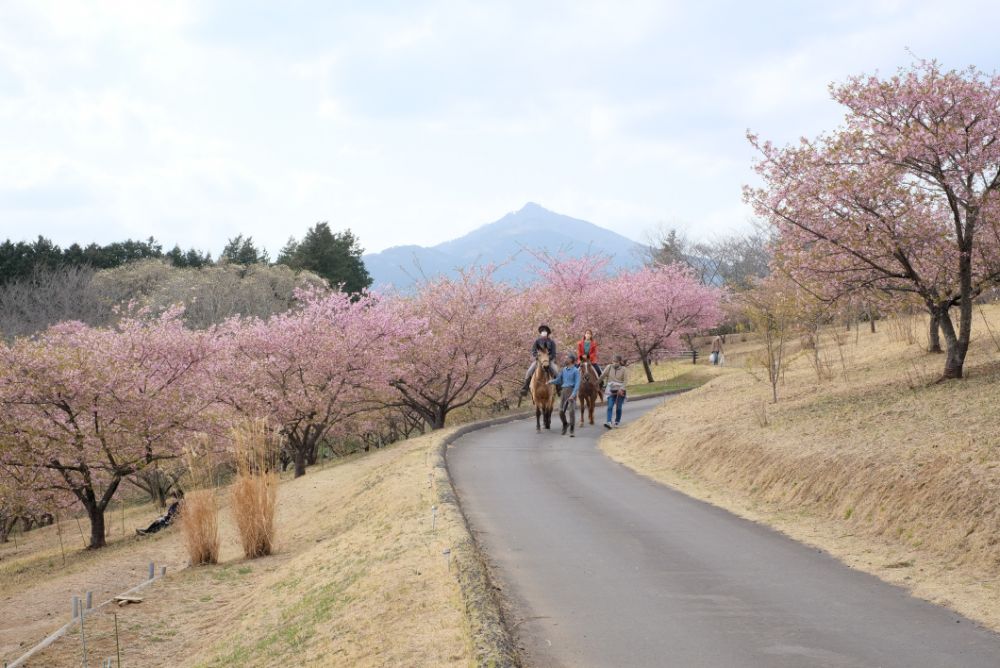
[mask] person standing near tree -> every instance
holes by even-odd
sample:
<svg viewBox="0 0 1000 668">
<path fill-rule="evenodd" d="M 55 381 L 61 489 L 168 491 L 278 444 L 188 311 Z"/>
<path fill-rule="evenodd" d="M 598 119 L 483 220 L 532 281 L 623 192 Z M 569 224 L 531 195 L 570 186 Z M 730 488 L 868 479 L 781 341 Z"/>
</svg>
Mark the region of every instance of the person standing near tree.
<svg viewBox="0 0 1000 668">
<path fill-rule="evenodd" d="M 556 378 L 548 382 L 560 388 L 560 406 L 559 415 L 563 426 L 561 435 L 566 435 L 568 428 L 570 437 L 575 437 L 575 418 L 576 402 L 580 385 L 580 373 L 576 361 L 576 356 L 571 352 L 566 352 L 566 363 Z"/>
<path fill-rule="evenodd" d="M 623 405 L 626 397 L 626 390 L 628 371 L 623 358 L 620 354 L 615 356 L 613 364 L 607 366 L 601 376 L 601 380 L 607 382 L 607 417 L 604 427 L 608 429 L 619 426 L 621 421 Z M 614 410 L 614 422 L 612 422 L 613 412 Z"/>
<path fill-rule="evenodd" d="M 718 335 L 713 338 L 712 343 L 710 359 L 712 365 L 720 365 L 723 355 L 723 341 L 721 336 Z"/>
</svg>

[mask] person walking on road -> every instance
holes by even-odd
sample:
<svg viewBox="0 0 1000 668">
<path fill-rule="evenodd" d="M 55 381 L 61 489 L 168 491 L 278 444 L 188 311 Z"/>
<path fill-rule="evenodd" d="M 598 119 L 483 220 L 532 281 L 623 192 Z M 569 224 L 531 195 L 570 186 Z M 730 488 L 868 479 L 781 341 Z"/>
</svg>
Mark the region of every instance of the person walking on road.
<svg viewBox="0 0 1000 668">
<path fill-rule="evenodd" d="M 628 369 L 624 362 L 623 358 L 620 354 L 614 356 L 614 363 L 605 368 L 600 380 L 607 382 L 607 417 L 604 426 L 607 430 L 619 426 L 621 421 L 623 405 L 626 397 L 626 389 Z M 614 416 L 614 422 L 611 421 Z"/>
<path fill-rule="evenodd" d="M 560 387 L 560 408 L 559 413 L 562 424 L 562 435 L 566 435 L 568 428 L 570 437 L 575 437 L 575 418 L 576 402 L 580 385 L 580 373 L 576 361 L 576 356 L 571 352 L 566 352 L 566 363 L 559 373 L 557 377 L 549 382 Z"/>
<path fill-rule="evenodd" d="M 712 343 L 710 359 L 712 365 L 721 365 L 723 354 L 723 341 L 721 336 L 718 335 L 713 338 Z"/>
</svg>

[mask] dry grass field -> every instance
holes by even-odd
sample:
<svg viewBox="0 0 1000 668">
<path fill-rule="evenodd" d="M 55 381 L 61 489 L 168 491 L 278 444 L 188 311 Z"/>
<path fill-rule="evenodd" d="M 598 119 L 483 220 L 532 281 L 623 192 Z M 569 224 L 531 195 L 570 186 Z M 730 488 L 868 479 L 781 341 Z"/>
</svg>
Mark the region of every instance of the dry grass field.
<svg viewBox="0 0 1000 668">
<path fill-rule="evenodd" d="M 947 605 L 1000 630 L 1000 455 L 1000 351 L 983 322 L 987 319 L 995 335 L 1000 331 L 1000 306 L 987 306 L 977 317 L 964 380 L 938 384 L 943 356 L 924 353 L 926 320 L 918 318 L 878 322 L 878 332 L 827 330 L 820 338 L 819 356 L 820 380 L 812 352 L 795 339 L 776 405 L 772 405 L 766 373 L 751 364 L 759 349 L 752 341 L 727 345 L 727 367 L 705 372 L 717 376 L 698 389 L 669 400 L 629 428 L 609 434 L 601 444 L 609 455 L 642 473 L 755 520 L 770 524 L 796 538 L 823 548 L 853 566 L 910 588 L 916 595 Z M 676 364 L 658 374 L 678 373 Z"/>
<path fill-rule="evenodd" d="M 97 552 L 83 552 L 75 521 L 61 523 L 68 561 L 63 567 L 57 533 L 53 527 L 26 533 L 15 552 L 13 544 L 2 546 L 0 562 L 0 662 L 11 661 L 69 619 L 71 594 L 94 590 L 96 604 L 144 580 L 149 560 L 168 566 L 168 576 L 139 592 L 143 602 L 125 607 L 106 606 L 85 620 L 90 666 L 115 655 L 112 614 L 117 613 L 125 666 L 262 666 L 269 665 L 365 666 L 470 665 L 474 650 L 455 567 L 441 553 L 467 536 L 460 517 L 447 506 L 439 508 L 434 531 L 431 526 L 431 508 L 436 502 L 440 476 L 430 476 L 437 448 L 446 432 L 407 441 L 369 455 L 310 470 L 303 478 L 281 482 L 277 503 L 277 549 L 273 555 L 253 560 L 244 559 L 228 504 L 228 490 L 219 490 L 221 549 L 218 565 L 188 567 L 181 529 L 174 527 L 154 536 L 138 539 L 132 531 L 158 514 L 151 505 L 126 510 L 124 537 L 117 514 L 110 547 Z M 81 642 L 76 629 L 27 664 L 46 667 L 81 665 Z"/>
</svg>

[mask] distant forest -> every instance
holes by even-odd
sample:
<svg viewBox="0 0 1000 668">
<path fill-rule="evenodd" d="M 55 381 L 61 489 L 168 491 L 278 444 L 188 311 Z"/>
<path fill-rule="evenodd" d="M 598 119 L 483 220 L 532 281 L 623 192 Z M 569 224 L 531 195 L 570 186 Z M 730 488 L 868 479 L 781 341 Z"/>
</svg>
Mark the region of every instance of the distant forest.
<svg viewBox="0 0 1000 668">
<path fill-rule="evenodd" d="M 63 249 L 42 235 L 32 242 L 7 240 L 0 244 L 0 285 L 19 279 L 29 278 L 40 270 L 49 270 L 61 267 L 89 267 L 96 270 L 111 269 L 139 260 L 161 259 L 178 268 L 197 268 L 222 263 L 245 265 L 260 264 L 283 264 L 295 269 L 312 271 L 334 285 L 343 284 L 346 291 L 356 292 L 370 286 L 371 279 L 361 258 L 363 251 L 358 240 L 349 229 L 342 232 L 332 232 L 328 224 L 324 222 L 311 227 L 301 242 L 291 237 L 273 263 L 265 250 L 258 248 L 251 237 L 238 236 L 229 240 L 217 260 L 213 260 L 211 253 L 192 248 L 184 252 L 178 244 L 165 253 L 161 244 L 151 237 L 144 241 L 130 239 L 101 246 L 95 243 L 85 246 L 75 243 Z"/>
<path fill-rule="evenodd" d="M 63 320 L 78 320 L 94 325 L 108 325 L 129 310 L 143 309 L 155 315 L 178 303 L 185 306 L 185 319 L 192 327 L 207 327 L 233 316 L 267 316 L 289 309 L 295 302 L 295 291 L 305 287 L 333 287 L 353 294 L 369 287 L 373 282 L 362 260 L 362 249 L 356 236 L 349 230 L 334 233 L 326 222 L 311 227 L 300 241 L 291 237 L 274 260 L 248 236 L 240 235 L 229 240 L 217 259 L 207 252 L 177 246 L 166 252 L 154 238 L 83 246 L 74 243 L 64 249 L 40 235 L 34 242 L 5 240 L 0 246 L 0 335 L 6 338 L 30 335 Z"/>
</svg>

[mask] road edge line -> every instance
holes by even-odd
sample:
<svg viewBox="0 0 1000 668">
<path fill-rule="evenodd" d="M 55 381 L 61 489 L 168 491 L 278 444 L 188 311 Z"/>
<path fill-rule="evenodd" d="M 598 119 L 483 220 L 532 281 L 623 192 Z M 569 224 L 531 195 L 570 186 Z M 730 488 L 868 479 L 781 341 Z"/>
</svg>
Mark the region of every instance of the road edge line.
<svg viewBox="0 0 1000 668">
<path fill-rule="evenodd" d="M 453 508 L 460 518 L 464 533 L 460 541 L 451 546 L 451 555 L 456 564 L 459 584 L 466 610 L 466 616 L 472 628 L 476 665 L 482 668 L 518 668 L 522 665 L 511 633 L 503 612 L 501 601 L 488 569 L 485 555 L 475 539 L 454 485 L 446 456 L 447 447 L 462 437 L 476 431 L 530 417 L 528 413 L 522 412 L 460 426 L 442 440 L 437 449 L 434 468 L 439 484 L 436 485 L 438 503 Z"/>
</svg>

